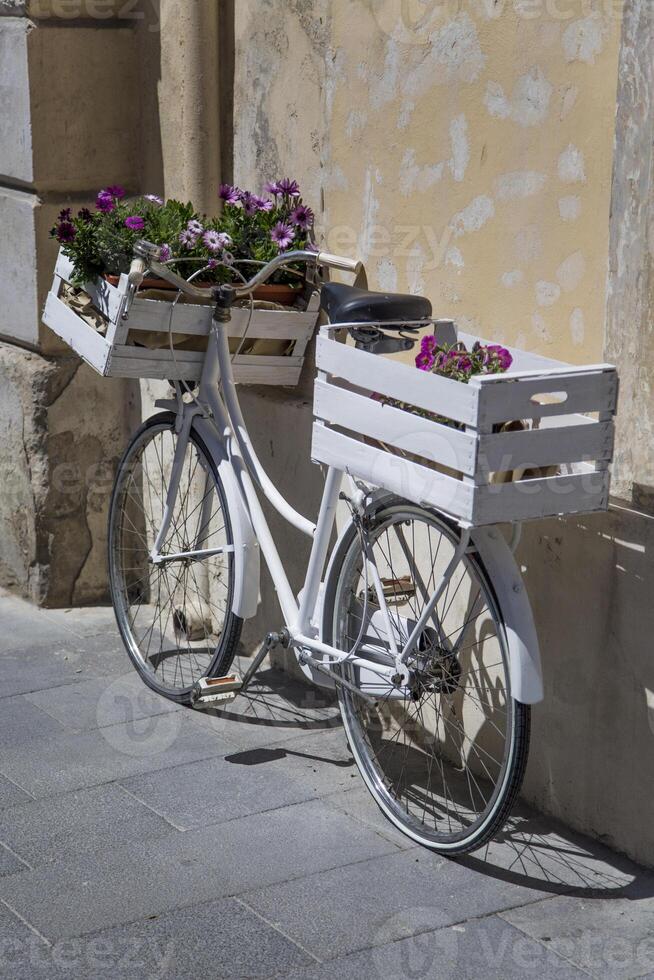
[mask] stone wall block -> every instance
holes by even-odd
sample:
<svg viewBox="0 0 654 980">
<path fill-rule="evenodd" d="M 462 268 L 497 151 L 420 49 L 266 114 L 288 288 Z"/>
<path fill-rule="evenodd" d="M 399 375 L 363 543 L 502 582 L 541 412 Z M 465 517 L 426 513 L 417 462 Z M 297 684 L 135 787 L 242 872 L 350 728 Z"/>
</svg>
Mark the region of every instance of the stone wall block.
<svg viewBox="0 0 654 980">
<path fill-rule="evenodd" d="M 0 584 L 45 606 L 81 605 L 107 600 L 106 529 L 108 503 L 116 465 L 131 430 L 137 425 L 140 406 L 138 387 L 132 383 L 100 378 L 73 356 L 51 359 L 0 343 L 0 437 L 4 448 L 0 461 L 0 525 L 4 540 L 0 563 Z"/>
<path fill-rule="evenodd" d="M 81 189 L 90 190 L 112 183 L 121 183 L 132 190 L 136 187 L 138 133 L 137 56 L 134 32 L 129 28 L 73 28 L 41 26 L 27 34 L 34 159 L 34 179 L 40 192 L 76 192 Z"/>
<path fill-rule="evenodd" d="M 44 203 L 34 194 L 0 187 L 0 221 L 3 231 L 0 241 L 0 267 L 3 271 L 0 281 L 0 336 L 14 338 L 23 344 L 35 347 L 39 346 L 43 353 L 52 354 L 70 351 L 41 321 L 42 309 L 53 279 L 54 267 L 59 246 L 55 240 L 50 238 L 49 234 L 62 203 Z M 76 204 L 89 203 L 85 199 Z"/>
<path fill-rule="evenodd" d="M 27 20 L 16 18 L 0 21 L 0 176 L 21 182 L 32 183 L 34 179 L 32 152 L 32 122 L 31 118 L 28 55 L 28 36 L 32 28 Z"/>
</svg>

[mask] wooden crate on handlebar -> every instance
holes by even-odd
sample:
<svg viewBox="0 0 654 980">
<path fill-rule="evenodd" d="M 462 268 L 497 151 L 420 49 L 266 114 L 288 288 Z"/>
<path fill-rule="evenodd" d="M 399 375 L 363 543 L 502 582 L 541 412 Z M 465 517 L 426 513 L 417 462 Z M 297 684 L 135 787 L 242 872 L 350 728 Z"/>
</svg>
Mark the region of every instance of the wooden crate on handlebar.
<svg viewBox="0 0 654 980">
<path fill-rule="evenodd" d="M 201 372 L 212 316 L 212 304 L 184 297 L 174 305 L 175 291 L 143 290 L 137 294 L 125 320 L 129 288 L 128 275 L 122 275 L 116 286 L 102 278 L 89 282 L 81 291 L 72 284 L 73 265 L 61 251 L 55 269 L 54 281 L 47 298 L 43 314 L 43 322 L 102 376 L 197 381 Z M 317 325 L 319 314 L 319 293 L 307 284 L 295 307 L 262 309 L 259 303 L 252 312 L 248 305 L 234 307 L 229 327 L 230 347 L 235 353 L 241 348 L 234 361 L 235 380 L 242 384 L 294 386 L 298 383 L 307 347 Z M 171 334 L 175 353 L 169 349 Z"/>
</svg>

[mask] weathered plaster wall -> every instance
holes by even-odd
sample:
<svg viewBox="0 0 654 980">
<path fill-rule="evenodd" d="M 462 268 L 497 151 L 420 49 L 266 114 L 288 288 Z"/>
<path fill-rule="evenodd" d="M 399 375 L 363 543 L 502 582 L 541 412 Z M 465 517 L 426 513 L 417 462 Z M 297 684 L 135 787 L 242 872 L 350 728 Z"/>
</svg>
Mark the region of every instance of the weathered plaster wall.
<svg viewBox="0 0 654 980">
<path fill-rule="evenodd" d="M 366 260 L 371 281 L 382 287 L 427 291 L 440 315 L 451 315 L 482 336 L 499 338 L 533 350 L 575 360 L 601 359 L 617 66 L 621 22 L 600 3 L 527 4 L 471 2 L 412 4 L 354 2 L 333 4 L 329 90 L 333 108 L 325 154 L 327 180 L 326 223 L 330 244 L 353 250 Z"/>
</svg>

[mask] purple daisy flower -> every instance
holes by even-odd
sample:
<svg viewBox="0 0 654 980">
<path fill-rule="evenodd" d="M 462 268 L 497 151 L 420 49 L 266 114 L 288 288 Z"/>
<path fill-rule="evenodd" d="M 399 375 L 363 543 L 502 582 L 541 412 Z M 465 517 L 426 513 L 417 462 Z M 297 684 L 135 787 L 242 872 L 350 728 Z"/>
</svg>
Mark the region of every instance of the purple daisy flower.
<svg viewBox="0 0 654 980">
<path fill-rule="evenodd" d="M 273 202 L 269 200 L 257 196 L 256 198 L 258 211 L 267 213 L 273 210 L 274 206 Z"/>
<path fill-rule="evenodd" d="M 81 220 L 88 223 L 92 220 L 92 212 L 87 208 L 80 209 L 78 217 Z"/>
<path fill-rule="evenodd" d="M 274 196 L 279 196 L 282 192 L 277 181 L 268 181 L 264 186 L 264 193 L 270 194 Z"/>
<path fill-rule="evenodd" d="M 306 242 L 305 248 L 307 251 L 315 253 L 319 255 L 320 249 L 314 242 Z"/>
<path fill-rule="evenodd" d="M 164 263 L 169 261 L 172 256 L 172 252 L 171 247 L 167 244 L 163 244 L 165 245 L 161 246 L 159 257 L 159 261 Z"/>
<path fill-rule="evenodd" d="M 179 236 L 179 241 L 185 248 L 190 249 L 194 248 L 197 243 L 197 236 L 192 233 L 189 229 L 186 229 L 181 232 Z"/>
<path fill-rule="evenodd" d="M 125 189 L 120 185 L 112 185 L 106 189 L 106 193 L 110 194 L 113 198 L 120 199 L 124 197 L 126 193 Z"/>
<path fill-rule="evenodd" d="M 159 196 L 154 194 L 146 194 L 144 199 L 150 202 L 157 205 L 162 206 L 164 203 L 163 199 Z"/>
<path fill-rule="evenodd" d="M 199 221 L 195 219 L 191 219 L 187 225 L 187 230 L 193 235 L 197 238 L 204 233 L 204 227 Z"/>
<path fill-rule="evenodd" d="M 303 204 L 299 204 L 290 215 L 290 222 L 304 231 L 308 231 L 313 226 L 315 215 L 311 208 Z"/>
<path fill-rule="evenodd" d="M 227 184 L 221 184 L 220 189 L 219 196 L 226 204 L 233 205 L 238 204 L 241 199 L 241 191 L 237 187 Z"/>
<path fill-rule="evenodd" d="M 271 239 L 278 247 L 280 251 L 284 251 L 293 243 L 295 236 L 295 231 L 293 227 L 281 221 L 275 225 L 271 231 Z"/>
<path fill-rule="evenodd" d="M 292 198 L 296 198 L 300 197 L 300 189 L 297 181 L 285 177 L 283 180 L 279 181 L 278 186 L 280 193 Z"/>
<path fill-rule="evenodd" d="M 219 252 L 224 247 L 221 234 L 214 230 L 209 230 L 204 233 L 203 237 L 203 241 L 208 250 L 215 253 Z"/>
<path fill-rule="evenodd" d="M 214 258 L 212 258 L 208 260 L 207 266 L 210 270 L 214 270 L 218 267 L 220 263 Z"/>
<path fill-rule="evenodd" d="M 249 215 L 253 215 L 259 211 L 259 206 L 260 198 L 248 191 L 243 193 L 241 199 L 245 212 Z"/>
<path fill-rule="evenodd" d="M 134 231 L 142 231 L 145 226 L 145 222 L 143 218 L 139 216 L 130 216 L 126 218 L 124 223 L 127 228 Z"/>
<path fill-rule="evenodd" d="M 76 232 L 74 225 L 69 221 L 62 221 L 57 228 L 56 235 L 58 241 L 63 244 L 71 243 L 75 240 Z"/>
<path fill-rule="evenodd" d="M 433 335 L 429 335 L 422 338 L 421 343 L 421 352 L 433 354 L 435 350 L 436 346 L 436 337 Z"/>
<path fill-rule="evenodd" d="M 72 208 L 65 208 L 59 213 L 58 218 L 59 221 L 62 222 L 70 221 L 72 216 Z"/>
<path fill-rule="evenodd" d="M 96 201 L 96 209 L 101 212 L 106 213 L 110 213 L 115 209 L 116 205 L 114 197 L 107 191 L 101 191 L 98 195 Z"/>
</svg>

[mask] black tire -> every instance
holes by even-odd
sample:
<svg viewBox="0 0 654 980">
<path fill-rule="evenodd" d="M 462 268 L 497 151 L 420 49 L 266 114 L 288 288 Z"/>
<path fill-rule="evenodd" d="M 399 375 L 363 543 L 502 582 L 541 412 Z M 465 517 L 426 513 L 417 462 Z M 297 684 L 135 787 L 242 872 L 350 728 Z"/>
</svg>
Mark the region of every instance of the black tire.
<svg viewBox="0 0 654 980">
<path fill-rule="evenodd" d="M 231 609 L 234 590 L 234 552 L 220 556 L 228 564 L 224 577 L 225 599 L 218 641 L 214 646 L 214 635 L 203 625 L 206 642 L 200 653 L 192 645 L 186 610 L 175 609 L 170 623 L 171 610 L 176 601 L 175 590 L 179 585 L 179 575 L 172 590 L 166 585 L 169 610 L 165 624 L 159 612 L 159 629 L 162 647 L 170 628 L 178 640 L 185 633 L 186 651 L 178 647 L 177 658 L 187 657 L 187 667 L 178 671 L 176 665 L 173 683 L 166 682 L 165 669 L 168 658 L 175 655 L 173 650 L 160 651 L 156 656 L 142 650 L 129 616 L 130 594 L 138 598 L 138 608 L 143 608 L 143 593 L 153 591 L 149 578 L 153 573 L 147 568 L 141 579 L 127 583 L 125 574 L 143 571 L 147 558 L 148 532 L 146 510 L 142 505 L 143 532 L 138 530 L 126 510 L 128 506 L 134 507 L 134 496 L 129 489 L 135 485 L 132 475 L 134 467 L 138 465 L 137 454 L 152 445 L 158 434 L 168 433 L 173 437 L 176 416 L 172 413 L 163 412 L 147 420 L 134 435 L 119 464 L 111 499 L 109 518 L 108 546 L 110 591 L 118 626 L 130 660 L 146 685 L 154 691 L 179 704 L 190 704 L 193 686 L 200 676 L 218 677 L 227 674 L 235 657 L 243 622 Z M 188 483 L 194 478 L 199 461 L 207 482 L 201 504 L 212 492 L 210 515 L 219 514 L 225 522 L 220 531 L 226 545 L 234 545 L 226 495 L 218 472 L 200 436 L 192 429 L 189 446 L 198 458 Z M 131 540 L 129 552 L 137 552 L 136 560 L 131 556 L 126 566 L 124 540 L 126 534 L 141 538 L 141 544 Z M 215 604 L 205 598 L 205 609 L 200 598 L 201 616 L 218 617 Z M 188 562 L 194 566 L 191 575 L 200 595 L 195 569 L 201 562 Z M 156 570 L 160 577 L 166 573 L 166 568 Z M 162 464 L 162 487 L 164 487 L 164 469 Z M 180 533 L 175 522 L 175 535 Z"/>
<path fill-rule="evenodd" d="M 377 710 L 380 717 L 375 719 L 372 711 L 359 696 L 339 686 L 339 699 L 345 732 L 352 753 L 366 785 L 380 808 L 396 827 L 419 844 L 447 856 L 463 855 L 484 846 L 501 830 L 509 816 L 522 784 L 528 758 L 530 734 L 530 707 L 510 697 L 510 679 L 508 673 L 508 649 L 505 626 L 495 591 L 478 554 L 471 554 L 465 560 L 466 570 L 469 564 L 481 586 L 480 591 L 498 628 L 498 646 L 502 653 L 502 665 L 506 672 L 505 714 L 507 719 L 506 749 L 498 772 L 497 785 L 487 807 L 476 820 L 456 831 L 437 830 L 435 816 L 433 828 L 425 826 L 426 802 L 421 821 L 410 810 L 409 793 L 406 789 L 406 803 L 402 805 L 402 787 L 398 777 L 396 790 L 391 778 L 383 769 L 393 770 L 393 756 L 400 747 L 405 749 L 405 762 L 410 749 L 414 776 L 417 771 L 414 757 L 423 765 L 420 755 L 425 753 L 424 744 L 431 745 L 432 758 L 429 764 L 429 778 L 427 787 L 414 778 L 412 793 L 419 800 L 418 811 L 430 789 L 435 757 L 436 734 L 430 744 L 428 740 L 421 742 L 422 734 L 412 740 L 412 735 L 400 746 L 399 737 L 395 747 L 391 744 L 396 737 L 384 739 L 383 697 L 379 697 Z M 349 640 L 357 635 L 356 627 L 344 636 L 339 620 L 350 622 L 351 614 L 343 620 L 344 602 L 357 610 L 361 609 L 362 595 L 355 586 L 361 581 L 356 579 L 356 553 L 360 551 L 359 530 L 352 524 L 341 541 L 331 564 L 331 571 L 325 588 L 323 634 L 325 642 L 340 649 L 350 649 Z M 458 529 L 441 515 L 394 498 L 382 502 L 376 513 L 372 513 L 368 532 L 370 537 L 396 514 L 396 524 L 401 524 L 397 514 L 424 515 L 454 545 L 459 534 Z M 443 754 L 439 763 L 441 771 L 466 772 L 472 802 L 477 794 L 465 769 L 452 766 L 452 759 Z M 397 725 L 398 700 L 385 705 Z M 345 676 L 354 683 L 359 677 L 351 667 L 344 667 Z M 423 726 L 422 706 L 418 710 L 419 723 L 414 712 L 412 721 L 416 728 Z M 477 771 L 477 778 L 472 778 L 478 789 L 488 780 Z M 442 687 L 438 698 L 454 697 L 458 692 L 450 690 L 445 694 Z M 442 810 L 452 811 L 445 788 L 445 808 L 440 804 Z M 441 718 L 440 707 L 435 713 L 437 733 Z M 463 672 L 458 674 L 457 685 L 467 674 Z M 483 712 L 489 705 L 480 699 Z M 446 730 L 441 741 L 447 742 L 448 734 Z M 474 677 L 477 669 L 466 672 Z M 475 611 L 476 597 L 470 615 Z M 409 720 L 409 708 L 405 708 L 406 713 Z M 475 761 L 468 768 L 472 772 Z M 480 790 L 479 797 L 486 802 Z M 438 655 L 443 656 L 442 646 Z M 457 661 L 463 657 L 457 653 Z M 407 720 L 407 732 L 411 730 Z M 487 754 L 487 766 L 491 757 Z M 433 690 L 430 695 L 436 700 Z M 403 704 L 409 704 L 408 697 Z M 452 804 L 455 796 L 451 793 Z"/>
</svg>

